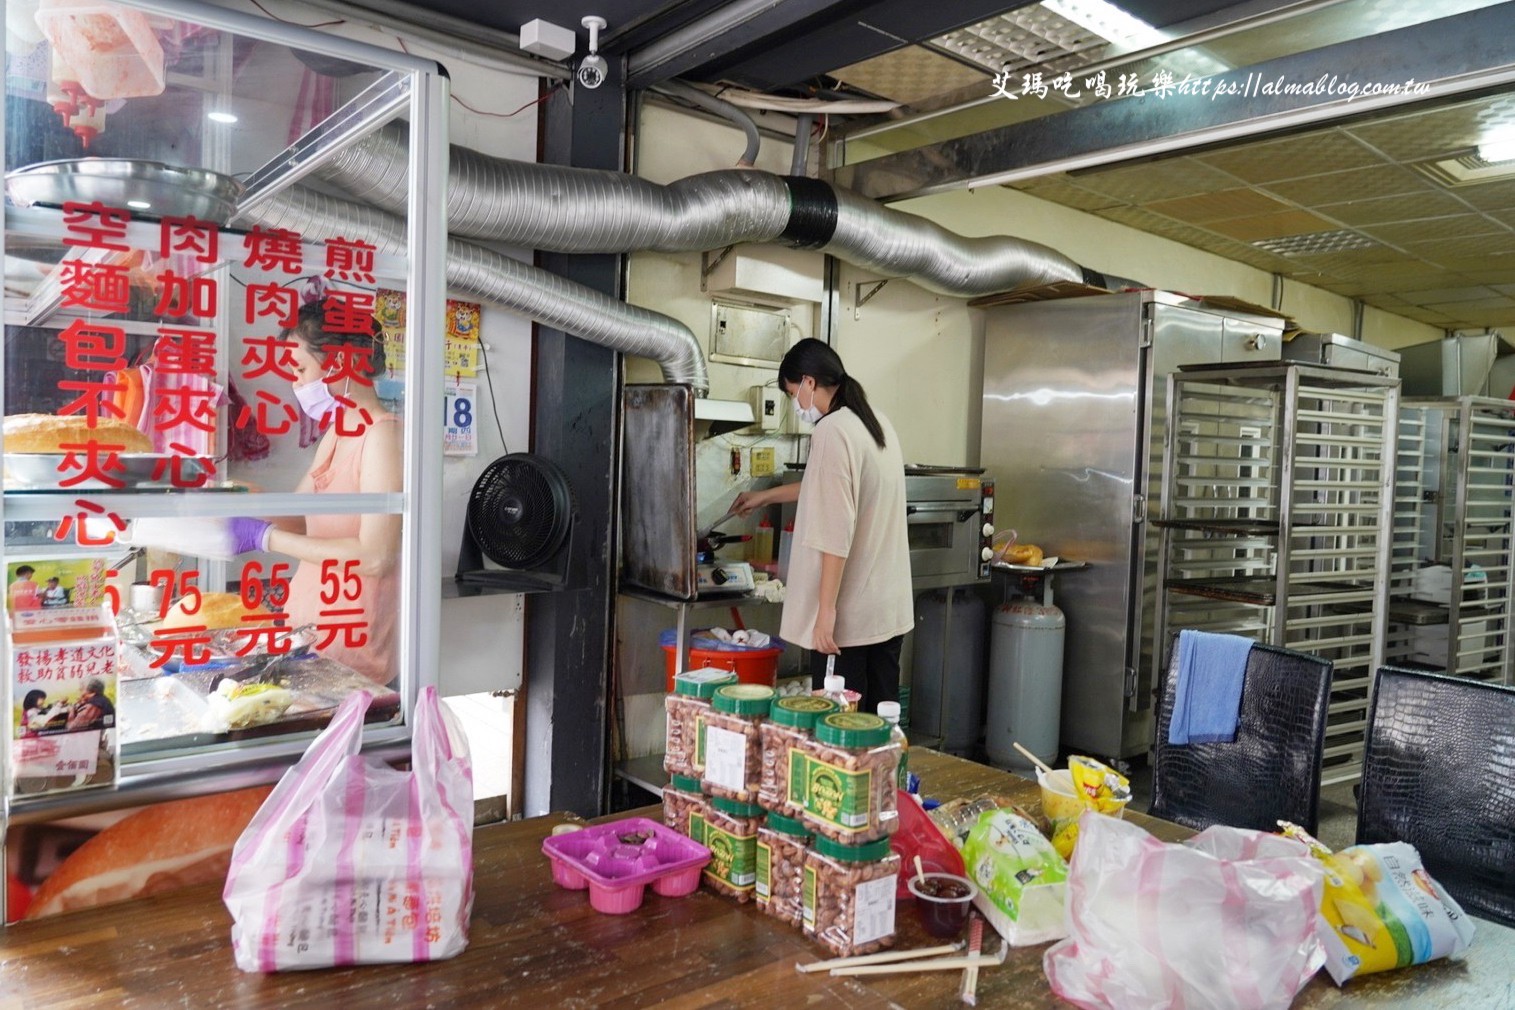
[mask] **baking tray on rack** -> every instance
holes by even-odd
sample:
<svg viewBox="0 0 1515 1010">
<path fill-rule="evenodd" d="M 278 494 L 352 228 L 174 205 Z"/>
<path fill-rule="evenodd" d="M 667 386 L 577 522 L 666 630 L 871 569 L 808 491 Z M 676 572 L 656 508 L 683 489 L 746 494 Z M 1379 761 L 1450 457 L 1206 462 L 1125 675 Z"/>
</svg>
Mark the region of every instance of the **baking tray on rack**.
<svg viewBox="0 0 1515 1010">
<path fill-rule="evenodd" d="M 1277 604 L 1277 584 L 1274 576 L 1237 576 L 1233 577 L 1193 579 L 1168 579 L 1164 586 L 1171 591 L 1205 598 L 1263 606 L 1272 606 Z M 1312 597 L 1325 597 L 1347 592 L 1362 592 L 1370 587 L 1347 583 L 1308 583 L 1289 586 L 1290 602 L 1295 603 L 1309 603 Z"/>
<path fill-rule="evenodd" d="M 131 207 L 150 217 L 193 217 L 224 226 L 231 220 L 244 187 L 237 179 L 208 170 L 137 159 L 103 158 L 85 158 L 39 162 L 6 174 L 6 194 L 17 204 L 24 207 L 35 205 L 60 207 L 69 202 L 91 203 L 99 201 L 109 207 Z"/>
<path fill-rule="evenodd" d="M 1279 521 L 1253 518 L 1214 518 L 1212 519 L 1162 519 L 1152 520 L 1156 527 L 1188 531 L 1207 532 L 1231 535 L 1276 536 L 1280 531 Z"/>
</svg>

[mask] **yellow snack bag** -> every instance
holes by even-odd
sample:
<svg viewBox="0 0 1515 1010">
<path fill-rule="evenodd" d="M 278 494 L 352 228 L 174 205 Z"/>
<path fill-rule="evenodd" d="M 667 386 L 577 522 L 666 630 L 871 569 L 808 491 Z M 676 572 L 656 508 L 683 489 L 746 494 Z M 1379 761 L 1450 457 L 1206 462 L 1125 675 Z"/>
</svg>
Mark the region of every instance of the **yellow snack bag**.
<svg viewBox="0 0 1515 1010">
<path fill-rule="evenodd" d="M 1451 895 L 1446 894 L 1426 872 L 1414 847 L 1403 843 L 1352 846 L 1336 854 L 1296 825 L 1279 821 L 1283 833 L 1304 843 L 1326 869 L 1320 914 L 1324 927 L 1319 932 L 1327 955 L 1326 968 L 1339 986 L 1355 975 L 1390 970 L 1460 953 L 1471 942 L 1474 926 Z"/>
<path fill-rule="evenodd" d="M 1083 799 L 1087 807 L 1101 813 L 1118 814 L 1130 800 L 1131 796 L 1128 780 L 1113 769 L 1091 758 L 1076 755 L 1069 758 L 1069 768 L 1075 790 Z"/>
</svg>

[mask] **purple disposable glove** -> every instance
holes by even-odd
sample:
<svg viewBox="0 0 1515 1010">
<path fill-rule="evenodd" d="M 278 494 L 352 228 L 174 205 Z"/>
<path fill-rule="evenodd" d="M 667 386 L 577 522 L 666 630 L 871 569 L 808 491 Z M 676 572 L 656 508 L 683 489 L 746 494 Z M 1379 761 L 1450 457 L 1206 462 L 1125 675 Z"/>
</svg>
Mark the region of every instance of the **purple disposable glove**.
<svg viewBox="0 0 1515 1010">
<path fill-rule="evenodd" d="M 270 522 L 255 518 L 240 517 L 229 520 L 228 528 L 235 555 L 256 551 L 267 550 L 268 535 L 272 526 Z"/>
</svg>

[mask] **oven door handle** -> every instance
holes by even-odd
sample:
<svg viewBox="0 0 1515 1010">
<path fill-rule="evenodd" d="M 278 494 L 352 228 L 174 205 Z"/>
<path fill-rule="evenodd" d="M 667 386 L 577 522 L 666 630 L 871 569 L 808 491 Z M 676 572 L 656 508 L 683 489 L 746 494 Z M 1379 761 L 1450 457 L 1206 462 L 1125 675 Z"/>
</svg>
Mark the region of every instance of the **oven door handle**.
<svg viewBox="0 0 1515 1010">
<path fill-rule="evenodd" d="M 978 508 L 962 508 L 958 503 L 947 503 L 938 505 L 921 505 L 907 504 L 906 511 L 907 517 L 918 515 L 955 514 L 956 522 L 965 522 L 978 515 Z"/>
</svg>

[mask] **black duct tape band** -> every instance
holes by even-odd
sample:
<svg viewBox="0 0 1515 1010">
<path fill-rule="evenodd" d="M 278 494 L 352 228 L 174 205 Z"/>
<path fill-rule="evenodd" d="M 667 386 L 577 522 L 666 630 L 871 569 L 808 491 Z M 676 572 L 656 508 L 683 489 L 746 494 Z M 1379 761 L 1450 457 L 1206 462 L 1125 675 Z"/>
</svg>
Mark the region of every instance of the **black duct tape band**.
<svg viewBox="0 0 1515 1010">
<path fill-rule="evenodd" d="M 1090 286 L 1107 289 L 1110 289 L 1104 274 L 1082 266 L 1080 267 L 1083 277 L 1083 284 Z"/>
<path fill-rule="evenodd" d="M 784 180 L 790 191 L 791 211 L 787 224 L 779 238 L 798 248 L 819 248 L 828 244 L 834 236 L 838 219 L 838 206 L 835 193 L 830 184 L 821 180 L 804 177 L 784 176 Z"/>
</svg>

